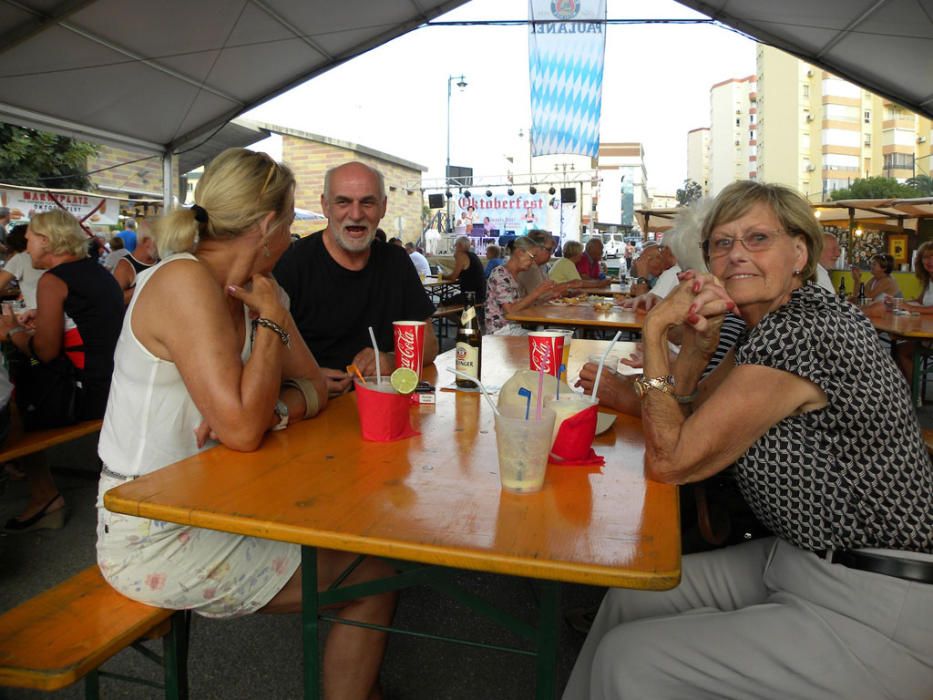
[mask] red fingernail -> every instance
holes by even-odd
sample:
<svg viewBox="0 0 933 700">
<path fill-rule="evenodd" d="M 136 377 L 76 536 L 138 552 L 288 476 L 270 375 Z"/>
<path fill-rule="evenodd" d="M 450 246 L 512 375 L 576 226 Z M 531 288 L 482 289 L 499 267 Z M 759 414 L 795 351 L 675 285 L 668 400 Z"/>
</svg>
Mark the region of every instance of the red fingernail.
<svg viewBox="0 0 933 700">
<path fill-rule="evenodd" d="M 693 313 L 690 313 L 687 318 L 687 320 L 690 324 L 694 324 L 694 325 L 699 322 L 700 318 L 697 314 Z"/>
<path fill-rule="evenodd" d="M 698 309 L 697 305 L 695 304 L 694 304 L 690 306 L 688 310 L 688 314 L 692 315 L 696 315 L 695 314 Z"/>
<path fill-rule="evenodd" d="M 733 311 L 736 307 L 735 303 L 731 300 L 727 302 L 726 307 L 729 311 Z"/>
<path fill-rule="evenodd" d="M 694 293 L 698 293 L 701 289 L 701 285 L 699 281 L 697 281 L 693 286 L 693 291 Z"/>
<path fill-rule="evenodd" d="M 232 285 L 228 285 L 230 286 L 227 286 L 227 292 L 231 294 L 235 294 L 236 292 L 236 287 Z"/>
</svg>

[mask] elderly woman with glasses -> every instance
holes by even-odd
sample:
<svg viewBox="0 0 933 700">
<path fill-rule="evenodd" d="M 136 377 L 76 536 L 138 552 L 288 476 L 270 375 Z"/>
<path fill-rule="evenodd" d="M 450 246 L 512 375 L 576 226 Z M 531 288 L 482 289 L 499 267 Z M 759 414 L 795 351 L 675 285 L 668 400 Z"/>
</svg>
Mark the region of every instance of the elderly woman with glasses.
<svg viewBox="0 0 933 700">
<path fill-rule="evenodd" d="M 747 181 L 724 188 L 705 219 L 702 234 L 710 274 L 691 274 L 645 317 L 645 376 L 638 382 L 646 445 L 645 470 L 651 479 L 668 483 L 692 483 L 734 464 L 736 480 L 754 513 L 776 536 L 683 558 L 681 585 L 669 592 L 612 590 L 606 596 L 565 691 L 564 698 L 746 698 L 933 698 L 933 517 L 933 468 L 927 458 L 905 382 L 861 311 L 814 284 L 823 236 L 806 200 L 787 188 Z M 718 368 L 700 383 L 699 378 L 717 344 L 722 319 L 736 308 L 749 327 Z M 669 332 L 682 328 L 682 349 L 673 361 L 666 346 Z"/>
<path fill-rule="evenodd" d="M 520 324 L 511 323 L 506 318 L 506 314 L 524 309 L 538 302 L 562 292 L 565 287 L 547 279 L 529 292 L 525 293 L 518 280 L 521 274 L 537 264 L 536 254 L 538 247 L 529 237 L 522 236 L 515 239 L 513 253 L 504 264 L 494 269 L 488 278 L 485 305 L 486 333 L 500 335 L 519 335 L 523 334 Z"/>
</svg>

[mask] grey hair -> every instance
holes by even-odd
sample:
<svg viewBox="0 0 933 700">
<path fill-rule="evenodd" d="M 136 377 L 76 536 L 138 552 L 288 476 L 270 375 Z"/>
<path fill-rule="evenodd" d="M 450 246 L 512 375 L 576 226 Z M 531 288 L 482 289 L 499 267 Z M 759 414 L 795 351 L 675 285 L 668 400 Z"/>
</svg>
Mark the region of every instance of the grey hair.
<svg viewBox="0 0 933 700">
<path fill-rule="evenodd" d="M 376 177 L 378 185 L 380 199 L 384 199 L 386 195 L 385 181 L 382 172 L 375 168 L 361 161 L 349 161 L 342 164 L 332 167 L 325 172 L 323 188 L 323 195 L 325 199 L 329 198 L 331 179 L 334 172 L 341 168 L 351 164 L 357 164 L 367 169 Z"/>
<path fill-rule="evenodd" d="M 472 247 L 472 243 L 471 239 L 467 236 L 463 235 L 464 236 L 458 236 L 455 240 L 455 246 L 465 245 L 466 249 L 468 250 Z"/>
<path fill-rule="evenodd" d="M 662 244 L 670 249 L 682 270 L 693 270 L 704 272 L 708 270 L 702 251 L 701 243 L 703 222 L 712 205 L 712 199 L 705 198 L 699 200 L 679 211 L 673 228 L 665 234 Z"/>
</svg>

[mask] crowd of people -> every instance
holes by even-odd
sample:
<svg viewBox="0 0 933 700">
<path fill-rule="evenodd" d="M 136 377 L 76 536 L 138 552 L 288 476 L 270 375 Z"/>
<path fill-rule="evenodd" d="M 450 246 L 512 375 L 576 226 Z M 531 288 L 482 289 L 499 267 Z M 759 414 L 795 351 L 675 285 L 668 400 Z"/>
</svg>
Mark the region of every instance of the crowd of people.
<svg viewBox="0 0 933 700">
<path fill-rule="evenodd" d="M 644 285 L 626 304 L 646 311 L 637 379 L 605 367 L 597 398 L 601 405 L 642 417 L 646 474 L 656 481 L 683 484 L 706 480 L 728 469 L 751 510 L 771 534 L 742 544 L 684 556 L 680 586 L 666 593 L 610 589 L 599 609 L 564 693 L 564 698 L 757 697 L 926 697 L 933 693 L 933 517 L 933 475 L 904 379 L 860 307 L 839 297 L 821 274 L 839 258 L 838 241 L 823 232 L 805 200 L 785 187 L 743 181 L 727 187 L 691 226 L 681 226 L 630 260 L 635 279 Z M 262 153 L 229 148 L 207 167 L 194 192 L 195 204 L 120 232 L 123 248 L 99 262 L 88 255 L 88 238 L 75 218 L 61 209 L 34 216 L 27 227 L 4 236 L 13 254 L 0 279 L 19 283 L 27 307 L 0 315 L 0 334 L 14 358 L 9 379 L 0 372 L 0 404 L 15 385 L 20 412 L 38 426 L 43 415 L 60 422 L 103 417 L 99 446 L 102 469 L 98 492 L 97 561 L 106 580 L 124 595 L 148 604 L 216 617 L 299 611 L 301 604 L 300 546 L 111 513 L 102 506 L 106 491 L 216 445 L 249 452 L 258 449 L 265 434 L 326 411 L 329 401 L 352 389 L 351 364 L 365 375 L 393 371 L 393 320 L 426 320 L 423 364 L 431 364 L 439 350 L 431 319 L 435 309 L 423 285 L 431 264 L 413 244 L 376 237 L 388 202 L 382 173 L 357 161 L 327 170 L 320 203 L 328 225 L 318 234 L 292 241 L 296 182 L 291 170 Z M 467 235 L 457 239 L 452 269 L 439 272 L 483 305 L 487 334 L 525 334 L 506 314 L 563 295 L 607 286 L 601 239 L 565 243 L 557 261 L 552 234 L 536 228 L 510 242 L 509 251 L 489 246 L 485 270 Z M 326 697 L 376 697 L 387 634 L 362 625 L 333 625 L 322 659 Z M 5 525 L 9 533 L 62 525 L 66 508 L 46 464 L 27 467 L 31 496 L 24 511 Z M 396 593 L 380 593 L 349 602 L 337 614 L 350 622 L 386 627 L 394 615 Z M 928 314 L 933 307 L 933 243 L 919 248 L 915 269 L 924 291 L 908 305 Z M 319 588 L 336 582 L 356 555 L 318 549 Z M 340 585 L 370 582 L 393 574 L 392 564 L 368 556 Z M 60 416 L 28 390 L 42 378 L 65 377 L 72 391 L 56 394 Z M 892 297 L 890 261 L 877 255 L 866 295 Z M 581 369 L 577 387 L 592 394 L 598 368 L 589 362 Z M 0 407 L 0 435 L 10 410 Z M 902 365 L 912 348 L 897 349 Z"/>
</svg>

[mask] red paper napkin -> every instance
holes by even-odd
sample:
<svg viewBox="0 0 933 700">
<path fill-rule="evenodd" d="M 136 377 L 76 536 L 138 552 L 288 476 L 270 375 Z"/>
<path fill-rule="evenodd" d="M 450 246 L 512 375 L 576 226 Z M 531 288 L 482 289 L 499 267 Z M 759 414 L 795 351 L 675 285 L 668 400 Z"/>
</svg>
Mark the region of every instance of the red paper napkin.
<svg viewBox="0 0 933 700">
<path fill-rule="evenodd" d="M 581 411 L 567 419 L 561 424 L 551 450 L 551 463 L 565 465 L 604 465 L 606 461 L 593 450 L 592 443 L 595 436 L 597 418 L 598 404 L 593 405 Z"/>
</svg>

